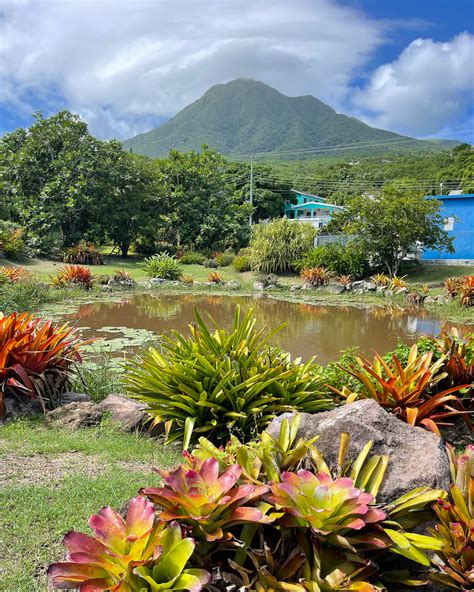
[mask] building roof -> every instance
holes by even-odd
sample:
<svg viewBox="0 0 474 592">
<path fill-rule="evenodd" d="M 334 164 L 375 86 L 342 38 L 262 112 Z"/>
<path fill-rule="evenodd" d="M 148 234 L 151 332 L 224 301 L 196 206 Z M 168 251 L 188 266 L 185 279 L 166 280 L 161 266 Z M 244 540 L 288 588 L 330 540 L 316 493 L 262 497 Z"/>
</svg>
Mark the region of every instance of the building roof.
<svg viewBox="0 0 474 592">
<path fill-rule="evenodd" d="M 292 189 L 291 190 L 291 191 L 297 194 L 305 196 L 310 197 L 316 198 L 321 200 L 326 201 L 326 198 L 316 195 L 308 193 L 303 191 Z"/>
<path fill-rule="evenodd" d="M 474 194 L 456 194 L 454 195 L 445 195 L 425 196 L 429 199 L 448 200 L 457 199 L 470 198 L 474 198 Z"/>
<path fill-rule="evenodd" d="M 319 208 L 327 208 L 344 209 L 343 206 L 338 206 L 340 205 L 326 203 L 316 202 L 305 202 L 307 203 L 299 204 L 293 204 L 287 203 L 285 209 L 301 209 L 308 208 L 308 206 L 315 206 Z"/>
</svg>

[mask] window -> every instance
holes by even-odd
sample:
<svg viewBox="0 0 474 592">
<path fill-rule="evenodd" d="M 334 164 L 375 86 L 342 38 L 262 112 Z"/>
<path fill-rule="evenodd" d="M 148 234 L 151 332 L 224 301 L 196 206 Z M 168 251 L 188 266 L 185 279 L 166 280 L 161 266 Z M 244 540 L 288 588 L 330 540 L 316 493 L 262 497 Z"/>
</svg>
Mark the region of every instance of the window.
<svg viewBox="0 0 474 592">
<path fill-rule="evenodd" d="M 447 231 L 452 231 L 454 228 L 454 217 L 450 216 L 450 217 L 445 218 L 443 222 L 444 224 L 444 230 Z"/>
</svg>

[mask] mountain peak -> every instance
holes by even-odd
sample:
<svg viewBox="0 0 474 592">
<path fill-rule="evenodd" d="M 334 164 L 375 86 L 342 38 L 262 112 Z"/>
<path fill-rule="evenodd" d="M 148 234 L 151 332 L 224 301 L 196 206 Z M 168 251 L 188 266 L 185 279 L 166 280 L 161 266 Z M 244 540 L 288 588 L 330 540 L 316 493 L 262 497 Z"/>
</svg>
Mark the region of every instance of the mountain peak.
<svg viewBox="0 0 474 592">
<path fill-rule="evenodd" d="M 204 143 L 226 154 L 233 154 L 282 151 L 330 147 L 337 145 L 400 139 L 405 138 L 394 133 L 373 128 L 356 119 L 337 113 L 333 108 L 311 95 L 289 97 L 263 82 L 248 78 L 238 78 L 228 82 L 214 85 L 207 90 L 202 97 L 186 107 L 167 122 L 159 127 L 124 142 L 125 148 L 132 148 L 134 152 L 150 156 L 165 155 L 170 149 L 187 150 L 199 150 Z"/>
</svg>

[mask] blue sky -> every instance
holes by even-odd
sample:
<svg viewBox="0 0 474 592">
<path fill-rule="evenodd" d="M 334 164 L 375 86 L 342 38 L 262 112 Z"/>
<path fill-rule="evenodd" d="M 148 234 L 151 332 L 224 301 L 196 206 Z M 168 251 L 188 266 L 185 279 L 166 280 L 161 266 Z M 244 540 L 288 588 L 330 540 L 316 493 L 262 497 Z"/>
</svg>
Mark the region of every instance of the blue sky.
<svg viewBox="0 0 474 592">
<path fill-rule="evenodd" d="M 312 94 L 340 111 L 360 118 L 370 124 L 417 137 L 439 137 L 473 141 L 474 132 L 474 1 L 468 0 L 329 0 L 181 0 L 3 0 L 0 11 L 0 134 L 31 123 L 31 114 L 38 109 L 49 115 L 64 107 L 80 114 L 97 136 L 125 138 L 154 127 L 203 94 L 211 85 L 244 76 L 262 80 L 288 95 Z"/>
</svg>

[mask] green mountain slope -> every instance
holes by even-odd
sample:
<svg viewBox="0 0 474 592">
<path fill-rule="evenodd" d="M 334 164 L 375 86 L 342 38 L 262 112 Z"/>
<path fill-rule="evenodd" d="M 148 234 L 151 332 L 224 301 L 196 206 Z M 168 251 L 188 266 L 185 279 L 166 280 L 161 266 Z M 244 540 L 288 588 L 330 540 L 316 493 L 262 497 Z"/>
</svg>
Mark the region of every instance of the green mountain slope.
<svg viewBox="0 0 474 592">
<path fill-rule="evenodd" d="M 384 144 L 374 149 L 385 151 L 390 143 L 398 147 L 409 146 L 413 148 L 413 143 L 404 141 L 408 139 L 395 133 L 371 127 L 356 119 L 338 113 L 329 106 L 312 96 L 290 97 L 284 95 L 264 83 L 247 79 L 238 79 L 225 84 L 219 84 L 212 87 L 199 99 L 185 108 L 167 122 L 157 128 L 122 142 L 125 148 L 146 156 L 158 156 L 166 154 L 170 149 L 187 150 L 199 150 L 204 143 L 225 154 L 243 155 L 262 152 L 279 152 L 359 144 Z M 419 141 L 414 144 L 423 144 L 425 149 L 429 143 Z M 368 147 L 370 153 L 374 147 Z"/>
</svg>

